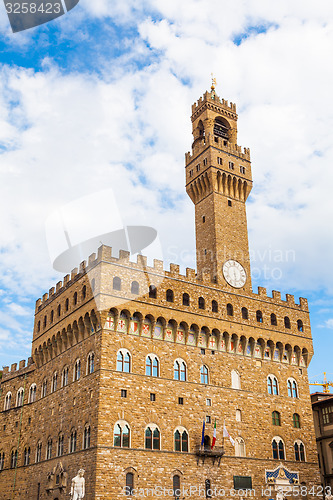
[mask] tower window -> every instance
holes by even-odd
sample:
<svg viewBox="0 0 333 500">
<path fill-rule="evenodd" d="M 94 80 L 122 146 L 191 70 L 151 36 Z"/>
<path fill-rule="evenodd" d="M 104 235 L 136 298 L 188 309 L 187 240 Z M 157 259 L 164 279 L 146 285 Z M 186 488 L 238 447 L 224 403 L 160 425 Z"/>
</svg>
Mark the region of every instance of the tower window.
<svg viewBox="0 0 333 500">
<path fill-rule="evenodd" d="M 217 163 L 220 165 L 222 165 L 222 158 L 218 157 L 217 158 Z"/>
<path fill-rule="evenodd" d="M 229 168 L 230 170 L 234 170 L 234 163 L 230 161 L 229 162 Z"/>
<path fill-rule="evenodd" d="M 178 399 L 178 403 L 179 405 L 183 405 L 184 403 L 184 398 L 183 397 L 179 397 Z"/>
<path fill-rule="evenodd" d="M 137 281 L 133 281 L 131 285 L 131 293 L 134 294 L 138 295 L 139 293 L 139 283 Z"/>
<path fill-rule="evenodd" d="M 202 222 L 205 223 L 205 216 L 202 217 Z"/>
<path fill-rule="evenodd" d="M 198 301 L 198 305 L 199 309 L 205 309 L 205 301 L 203 297 L 199 297 Z"/>
<path fill-rule="evenodd" d="M 225 139 L 226 143 L 229 138 L 228 127 L 228 123 L 222 118 L 218 117 L 215 119 L 214 128 L 214 135 L 222 138 Z"/>
<path fill-rule="evenodd" d="M 183 295 L 183 305 L 185 306 L 189 306 L 190 304 L 189 294 L 185 293 Z"/>
<path fill-rule="evenodd" d="M 228 303 L 230 304 L 227 304 L 227 315 L 229 316 L 233 316 L 233 308 L 232 304 Z"/>
<path fill-rule="evenodd" d="M 189 172 L 189 177 L 192 177 L 193 175 L 193 170 L 192 168 Z"/>
<path fill-rule="evenodd" d="M 290 321 L 289 317 L 286 316 L 284 319 L 284 322 L 285 328 L 290 329 L 291 327 Z"/>
<path fill-rule="evenodd" d="M 272 414 L 272 424 L 276 426 L 280 426 L 281 424 L 280 413 L 277 411 L 273 411 Z"/>
<path fill-rule="evenodd" d="M 242 309 L 242 319 L 246 319 L 247 321 L 248 317 L 248 309 L 244 307 Z"/>
<path fill-rule="evenodd" d="M 149 298 L 151 298 L 156 299 L 157 295 L 157 291 L 156 286 L 152 285 L 150 285 L 149 288 Z"/>
<path fill-rule="evenodd" d="M 127 390 L 125 389 L 121 389 L 121 397 L 123 398 L 127 398 Z"/>
<path fill-rule="evenodd" d="M 156 394 L 154 393 L 150 393 L 150 401 L 154 401 L 152 402 L 156 401 Z"/>
<path fill-rule="evenodd" d="M 300 319 L 299 321 L 298 319 L 297 324 L 298 331 L 302 332 L 304 331 L 303 324 L 303 323 Z"/>
<path fill-rule="evenodd" d="M 196 171 L 199 172 L 200 170 L 200 164 L 197 164 L 196 167 Z"/>
<path fill-rule="evenodd" d="M 241 174 L 245 174 L 246 170 L 245 172 L 245 167 L 241 166 L 240 167 L 240 172 Z"/>
<path fill-rule="evenodd" d="M 256 316 L 257 322 L 262 323 L 263 323 L 263 316 L 261 311 L 259 309 L 256 313 Z"/>
<path fill-rule="evenodd" d="M 212 312 L 218 312 L 218 304 L 216 300 L 213 300 L 212 303 Z"/>
<path fill-rule="evenodd" d="M 230 200 L 228 200 L 228 206 L 232 207 L 230 206 L 232 206 L 232 201 Z"/>
<path fill-rule="evenodd" d="M 120 291 L 121 289 L 121 279 L 118 277 L 114 277 L 113 280 L 113 289 L 116 290 Z"/>
<path fill-rule="evenodd" d="M 207 158 L 204 158 L 203 163 L 204 166 L 207 166 Z"/>
<path fill-rule="evenodd" d="M 273 312 L 271 315 L 271 325 L 276 326 L 277 326 L 277 319 L 275 314 Z"/>
<path fill-rule="evenodd" d="M 166 301 L 169 302 L 174 302 L 174 294 L 172 290 L 168 289 L 166 293 Z"/>
</svg>

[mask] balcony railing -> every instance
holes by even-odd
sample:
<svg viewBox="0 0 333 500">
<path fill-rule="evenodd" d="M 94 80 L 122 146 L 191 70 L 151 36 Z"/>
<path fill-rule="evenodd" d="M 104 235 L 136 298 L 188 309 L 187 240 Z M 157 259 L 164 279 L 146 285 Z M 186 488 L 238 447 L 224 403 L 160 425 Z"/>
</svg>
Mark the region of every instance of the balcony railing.
<svg viewBox="0 0 333 500">
<path fill-rule="evenodd" d="M 196 452 L 197 457 L 198 455 L 198 459 L 197 463 L 199 464 L 200 458 L 202 458 L 204 464 L 206 456 L 207 457 L 212 457 L 213 461 L 213 465 L 214 464 L 216 459 L 218 460 L 218 465 L 220 465 L 220 462 L 222 457 L 225 453 L 224 447 L 214 446 L 213 450 L 212 448 L 211 450 L 211 446 L 203 446 L 201 445 L 197 447 Z"/>
</svg>

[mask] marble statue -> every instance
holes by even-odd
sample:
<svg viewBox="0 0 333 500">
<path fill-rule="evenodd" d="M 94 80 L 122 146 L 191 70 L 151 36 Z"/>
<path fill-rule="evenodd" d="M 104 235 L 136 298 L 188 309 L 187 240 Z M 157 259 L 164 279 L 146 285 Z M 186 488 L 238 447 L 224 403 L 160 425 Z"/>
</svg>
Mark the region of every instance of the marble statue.
<svg viewBox="0 0 333 500">
<path fill-rule="evenodd" d="M 84 498 L 85 494 L 85 480 L 83 476 L 84 476 L 85 470 L 81 468 L 78 472 L 77 476 L 72 479 L 71 488 L 71 500 L 80 500 Z"/>
</svg>

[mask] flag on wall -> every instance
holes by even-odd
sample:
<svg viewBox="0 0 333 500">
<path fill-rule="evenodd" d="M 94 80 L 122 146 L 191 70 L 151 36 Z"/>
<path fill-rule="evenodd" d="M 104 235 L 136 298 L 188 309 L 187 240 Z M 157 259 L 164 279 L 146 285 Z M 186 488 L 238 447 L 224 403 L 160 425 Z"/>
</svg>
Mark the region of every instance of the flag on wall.
<svg viewBox="0 0 333 500">
<path fill-rule="evenodd" d="M 235 446 L 235 442 L 228 432 L 224 423 L 223 436 L 224 437 L 228 437 L 232 445 Z"/>
<path fill-rule="evenodd" d="M 213 434 L 213 438 L 211 448 L 212 450 L 216 442 L 216 420 L 215 418 L 214 429 Z"/>
<path fill-rule="evenodd" d="M 202 433 L 202 437 L 201 446 L 204 446 L 205 436 L 205 418 L 203 421 Z"/>
</svg>

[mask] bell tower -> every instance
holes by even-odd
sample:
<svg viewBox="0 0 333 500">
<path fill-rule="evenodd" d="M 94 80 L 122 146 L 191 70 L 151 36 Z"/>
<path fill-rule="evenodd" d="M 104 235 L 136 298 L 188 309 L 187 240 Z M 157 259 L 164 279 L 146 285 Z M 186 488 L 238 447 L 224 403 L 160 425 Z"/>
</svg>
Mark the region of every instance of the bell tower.
<svg viewBox="0 0 333 500">
<path fill-rule="evenodd" d="M 211 274 L 223 288 L 231 290 L 239 289 L 248 292 L 252 291 L 251 285 L 250 264 L 246 212 L 245 204 L 252 187 L 252 181 L 250 157 L 250 150 L 237 145 L 237 120 L 236 105 L 218 97 L 213 83 L 210 92 L 206 92 L 192 107 L 192 130 L 193 136 L 192 153 L 186 153 L 186 190 L 195 206 L 197 270 L 199 276 L 205 272 Z"/>
</svg>

